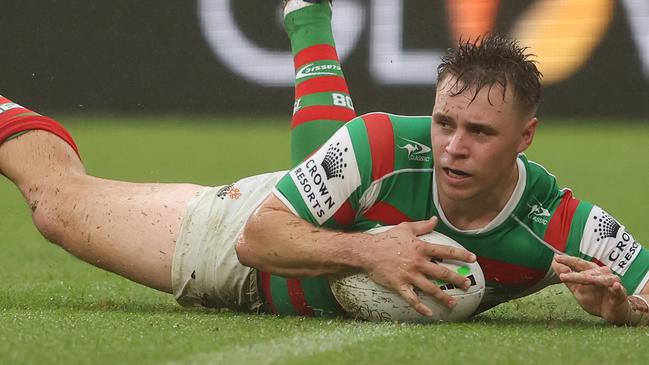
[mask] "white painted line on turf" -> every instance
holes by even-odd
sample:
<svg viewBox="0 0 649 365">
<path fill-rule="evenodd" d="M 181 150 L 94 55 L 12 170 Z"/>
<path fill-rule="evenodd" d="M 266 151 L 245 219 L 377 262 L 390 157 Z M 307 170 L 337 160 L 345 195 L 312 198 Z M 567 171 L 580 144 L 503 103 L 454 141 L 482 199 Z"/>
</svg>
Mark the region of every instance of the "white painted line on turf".
<svg viewBox="0 0 649 365">
<path fill-rule="evenodd" d="M 397 324 L 375 325 L 366 325 L 350 324 L 333 330 L 319 329 L 314 332 L 299 332 L 292 336 L 274 338 L 265 342 L 255 343 L 247 346 L 241 345 L 221 350 L 193 354 L 186 358 L 168 362 L 167 365 L 208 364 L 245 364 L 252 363 L 260 365 L 285 362 L 293 358 L 306 357 L 332 350 L 338 350 L 377 338 L 400 335 L 404 328 Z"/>
</svg>

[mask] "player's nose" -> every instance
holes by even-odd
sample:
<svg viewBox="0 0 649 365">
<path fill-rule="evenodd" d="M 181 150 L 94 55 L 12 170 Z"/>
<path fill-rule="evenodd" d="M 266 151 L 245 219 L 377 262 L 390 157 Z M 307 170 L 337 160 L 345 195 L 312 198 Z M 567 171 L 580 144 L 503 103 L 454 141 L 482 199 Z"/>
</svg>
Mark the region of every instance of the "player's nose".
<svg viewBox="0 0 649 365">
<path fill-rule="evenodd" d="M 456 156 L 466 155 L 467 151 L 466 140 L 464 134 L 458 131 L 449 136 L 445 148 L 445 152 L 451 155 Z"/>
</svg>

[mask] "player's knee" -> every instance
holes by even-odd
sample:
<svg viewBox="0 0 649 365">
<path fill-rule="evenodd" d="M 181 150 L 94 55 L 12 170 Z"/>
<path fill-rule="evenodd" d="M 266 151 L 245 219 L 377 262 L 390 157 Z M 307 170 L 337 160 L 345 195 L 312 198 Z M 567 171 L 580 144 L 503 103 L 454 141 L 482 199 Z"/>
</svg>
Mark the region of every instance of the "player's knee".
<svg viewBox="0 0 649 365">
<path fill-rule="evenodd" d="M 32 220 L 37 229 L 47 240 L 55 243 L 59 242 L 65 228 L 63 221 L 55 212 L 52 206 L 46 202 L 35 200 L 31 200 L 27 202 L 32 212 Z"/>
<path fill-rule="evenodd" d="M 237 241 L 235 246 L 235 250 L 237 257 L 239 261 L 242 265 L 252 267 L 253 261 L 249 255 L 250 249 L 245 243 L 245 234 L 242 234 Z"/>
<path fill-rule="evenodd" d="M 55 243 L 59 242 L 63 231 L 63 225 L 61 220 L 56 218 L 49 210 L 49 209 L 37 201 L 30 201 L 29 204 L 32 211 L 32 220 L 35 226 L 42 236 L 48 240 Z"/>
<path fill-rule="evenodd" d="M 33 223 L 42 236 L 52 242 L 57 243 L 62 242 L 66 229 L 73 229 L 69 221 L 69 215 L 65 206 L 65 202 L 75 198 L 69 192 L 58 184 L 43 184 L 39 186 L 35 184 L 26 195 L 28 205 L 31 212 Z"/>
</svg>

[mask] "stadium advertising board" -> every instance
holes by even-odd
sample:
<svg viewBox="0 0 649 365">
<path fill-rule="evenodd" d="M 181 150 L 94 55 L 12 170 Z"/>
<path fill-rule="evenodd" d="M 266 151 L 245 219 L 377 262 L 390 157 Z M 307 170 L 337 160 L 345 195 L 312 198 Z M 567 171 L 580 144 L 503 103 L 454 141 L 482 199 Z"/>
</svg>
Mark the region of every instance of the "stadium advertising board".
<svg viewBox="0 0 649 365">
<path fill-rule="evenodd" d="M 281 26 L 280 1 L 261 2 L 252 0 L 199 0 L 181 5 L 172 1 L 160 1 L 154 6 L 141 1 L 118 0 L 108 3 L 66 2 L 26 0 L 2 13 L 4 34 L 9 34 L 0 64 L 5 72 L 3 92 L 19 100 L 34 100 L 37 107 L 54 110 L 85 109 L 90 110 L 164 112 L 250 112 L 251 100 L 257 113 L 287 113 L 291 104 L 293 75 L 292 60 Z M 647 0 L 572 0 L 558 1 L 454 0 L 425 2 L 401 0 L 340 0 L 335 5 L 334 28 L 340 54 L 358 111 L 381 110 L 412 114 L 428 114 L 436 81 L 435 70 L 444 51 L 460 38 L 473 38 L 485 32 L 498 32 L 516 37 L 536 55 L 544 76 L 545 93 L 542 114 L 569 116 L 610 116 L 649 117 L 649 6 Z"/>
</svg>

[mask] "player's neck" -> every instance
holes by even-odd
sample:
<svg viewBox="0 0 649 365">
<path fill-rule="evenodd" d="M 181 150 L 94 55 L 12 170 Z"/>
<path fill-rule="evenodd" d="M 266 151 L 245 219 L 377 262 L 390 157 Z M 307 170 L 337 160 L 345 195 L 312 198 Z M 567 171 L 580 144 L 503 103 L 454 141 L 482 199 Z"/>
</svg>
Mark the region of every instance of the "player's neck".
<svg viewBox="0 0 649 365">
<path fill-rule="evenodd" d="M 441 193 L 439 197 L 439 203 L 448 221 L 455 227 L 462 230 L 471 230 L 480 229 L 488 225 L 505 208 L 515 189 L 519 179 L 518 165 L 515 163 L 509 173 L 504 175 L 504 178 L 491 189 L 469 199 L 463 200 L 450 200 Z"/>
</svg>

